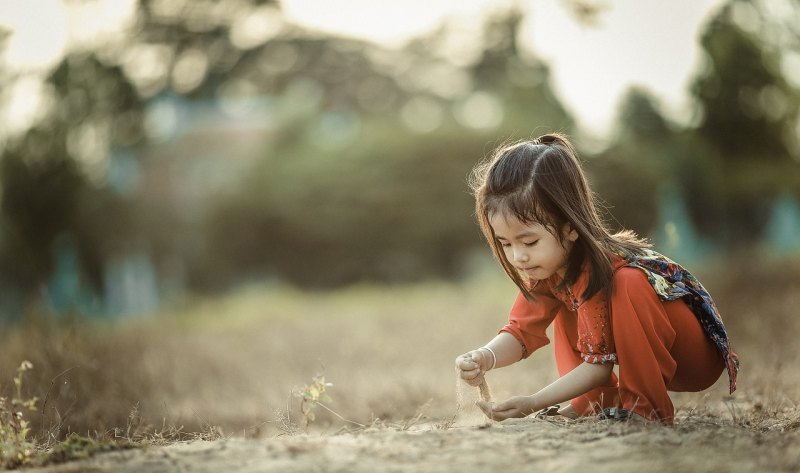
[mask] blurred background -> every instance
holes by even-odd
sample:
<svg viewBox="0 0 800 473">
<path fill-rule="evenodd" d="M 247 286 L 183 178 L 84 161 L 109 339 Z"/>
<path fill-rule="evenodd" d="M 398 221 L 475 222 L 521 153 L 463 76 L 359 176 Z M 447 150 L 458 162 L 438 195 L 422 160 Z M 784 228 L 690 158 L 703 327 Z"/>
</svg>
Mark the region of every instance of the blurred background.
<svg viewBox="0 0 800 473">
<path fill-rule="evenodd" d="M 466 182 L 470 169 L 501 143 L 560 130 L 574 137 L 594 189 L 604 202 L 612 226 L 633 229 L 707 281 L 734 333 L 774 327 L 751 345 L 778 340 L 797 314 L 800 250 L 800 7 L 798 0 L 629 1 L 625 0 L 412 1 L 316 0 L 6 0 L 0 3 L 0 311 L 3 387 L 22 358 L 35 362 L 31 391 L 48 400 L 38 427 L 90 431 L 124 425 L 135 412 L 196 425 L 222 422 L 240 429 L 272 416 L 292 390 L 323 365 L 330 378 L 345 379 L 343 411 L 358 418 L 412 415 L 426 400 L 452 394 L 452 382 L 441 387 L 440 370 L 458 354 L 489 339 L 502 324 L 515 292 L 494 263 L 477 227 Z M 428 365 L 425 376 L 404 371 L 406 398 L 374 376 L 406 356 Z M 747 310 L 759 313 L 761 298 L 774 304 L 768 320 L 752 321 Z M 443 415 L 452 401 L 433 402 L 435 415 Z M 771 361 L 797 356 L 796 351 L 766 354 Z"/>
</svg>

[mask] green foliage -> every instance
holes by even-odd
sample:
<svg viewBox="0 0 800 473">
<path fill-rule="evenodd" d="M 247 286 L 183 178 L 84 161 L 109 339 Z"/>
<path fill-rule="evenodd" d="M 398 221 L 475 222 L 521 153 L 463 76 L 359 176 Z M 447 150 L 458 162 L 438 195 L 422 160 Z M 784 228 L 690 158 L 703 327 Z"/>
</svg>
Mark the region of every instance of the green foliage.
<svg viewBox="0 0 800 473">
<path fill-rule="evenodd" d="M 485 19 L 481 44 L 470 61 L 446 61 L 447 27 L 412 42 L 404 51 L 391 51 L 359 41 L 284 28 L 274 36 L 239 38 L 234 22 L 251 14 L 272 18 L 281 11 L 276 1 L 244 0 L 223 8 L 214 2 L 140 2 L 133 28 L 115 41 L 66 55 L 46 80 L 53 99 L 51 112 L 24 135 L 8 142 L 0 158 L 0 302 L 35 300 L 53 274 L 59 238 L 65 236 L 76 248 L 82 278 L 101 293 L 108 262 L 137 252 L 152 259 L 160 283 L 166 279 L 199 291 L 226 289 L 242 281 L 271 276 L 309 287 L 333 287 L 364 280 L 400 281 L 459 276 L 470 254 L 483 248 L 465 181 L 471 167 L 502 141 L 534 136 L 547 131 L 574 132 L 574 122 L 553 91 L 548 66 L 518 44 L 524 13 L 513 8 Z M 799 38 L 796 23 L 768 16 L 756 3 L 731 0 L 725 4 L 701 35 L 708 62 L 691 87 L 698 110 L 693 123 L 682 128 L 670 122 L 647 90 L 633 89 L 623 101 L 616 133 L 607 151 L 585 159 L 592 182 L 619 224 L 649 235 L 658 219 L 658 196 L 665 184 L 680 190 L 700 231 L 728 244 L 757 240 L 775 196 L 800 192 L 800 141 L 796 134 L 800 97 L 796 85 L 782 76 L 782 54 L 800 47 L 781 38 Z M 221 117 L 235 132 L 222 131 L 222 151 L 209 152 L 203 144 L 218 140 L 214 123 L 192 134 L 195 116 L 239 100 L 268 111 L 261 118 Z M 580 21 L 593 22 L 600 8 L 573 1 L 565 2 Z M 129 184 L 121 185 L 109 176 L 119 171 L 118 153 L 129 154 Z M 171 115 L 174 127 L 148 127 Z M 222 185 L 205 185 L 220 171 Z M 416 115 L 404 114 L 415 104 L 424 104 Z M 430 127 L 415 127 L 417 119 L 434 121 Z M 241 134 L 245 138 L 242 153 L 234 152 Z M 479 120 L 494 114 L 494 118 L 484 127 Z"/>
<path fill-rule="evenodd" d="M 37 410 L 36 405 L 39 399 L 35 396 L 30 398 L 23 396 L 23 374 L 34 367 L 29 361 L 23 361 L 17 369 L 13 380 L 15 389 L 14 394 L 10 401 L 5 397 L 0 397 L 0 467 L 11 468 L 29 463 L 36 451 L 36 443 L 29 438 L 30 430 L 30 422 L 26 417 L 25 412 L 33 412 Z"/>
<path fill-rule="evenodd" d="M 303 286 L 332 287 L 363 280 L 412 281 L 427 277 L 458 277 L 468 255 L 484 245 L 473 216 L 474 205 L 465 181 L 472 167 L 503 140 L 529 138 L 538 128 L 570 130 L 574 123 L 553 94 L 546 65 L 518 51 L 516 41 L 519 18 L 512 14 L 491 19 L 487 34 L 494 39 L 480 59 L 465 72 L 476 81 L 475 89 L 499 102 L 503 118 L 497 128 L 472 129 L 456 120 L 460 100 L 438 97 L 426 90 L 408 92 L 398 78 L 386 78 L 370 68 L 350 70 L 350 81 L 371 84 L 378 80 L 389 81 L 384 94 L 390 103 L 398 105 L 423 95 L 443 111 L 440 127 L 424 133 L 410 129 L 396 113 L 375 113 L 362 107 L 358 100 L 344 98 L 341 84 L 328 84 L 328 78 L 314 76 L 325 96 L 337 101 L 336 106 L 322 106 L 318 113 L 283 129 L 249 171 L 242 186 L 212 204 L 203 234 L 208 238 L 201 265 L 191 272 L 197 287 L 218 288 L 240 279 L 271 274 Z M 348 123 L 348 110 L 357 112 L 358 133 L 345 142 L 325 141 L 316 122 Z M 430 44 L 413 44 L 416 65 L 437 64 L 426 49 L 435 47 L 436 36 Z M 317 46 L 337 51 L 335 43 Z"/>
<path fill-rule="evenodd" d="M 600 197 L 609 211 L 608 220 L 614 227 L 632 229 L 641 235 L 651 235 L 658 218 L 658 189 L 664 181 L 680 181 L 679 173 L 682 162 L 679 136 L 663 115 L 658 101 L 642 88 L 632 88 L 626 95 L 621 105 L 613 142 L 606 150 L 586 159 L 585 167 L 593 189 Z"/>
<path fill-rule="evenodd" d="M 57 425 L 51 426 L 49 431 L 38 436 L 32 433 L 32 420 L 29 416 L 38 410 L 39 397 L 26 394 L 25 374 L 34 367 L 27 359 L 20 364 L 13 379 L 13 394 L 9 397 L 0 397 L 0 468 L 12 469 L 27 466 L 38 466 L 87 458 L 97 453 L 121 449 L 138 448 L 150 445 L 160 445 L 183 440 L 215 440 L 222 437 L 219 427 L 204 424 L 202 430 L 187 432 L 182 428 L 164 423 L 159 430 L 148 425 L 142 425 L 138 415 L 138 405 L 131 411 L 126 429 L 114 428 L 104 433 L 98 434 L 96 429 L 94 436 L 84 436 L 68 430 L 60 438 L 59 433 L 63 426 L 59 424 L 63 419 L 59 416 Z M 100 428 L 103 421 L 99 424 L 95 413 L 92 417 L 91 423 Z M 42 412 L 48 405 L 49 391 L 42 406 Z M 328 402 L 323 398 L 316 396 L 317 402 Z"/>
<path fill-rule="evenodd" d="M 710 22 L 701 40 L 701 44 L 707 55 L 708 63 L 693 85 L 693 91 L 703 112 L 697 132 L 711 142 L 731 164 L 750 159 L 756 159 L 765 164 L 784 162 L 792 158 L 784 134 L 784 127 L 794 128 L 798 103 L 798 92 L 792 88 L 782 76 L 780 71 L 781 51 L 773 50 L 758 37 L 746 31 L 737 20 L 736 9 L 747 8 L 746 13 L 753 16 L 748 20 L 769 25 L 769 21 L 760 11 L 743 6 L 744 2 L 734 0 L 728 2 Z"/>
<path fill-rule="evenodd" d="M 30 139 L 23 142 L 17 147 L 6 147 L 0 167 L 0 200 L 2 207 L 3 237 L 0 241 L 0 279 L 10 278 L 6 283 L 24 287 L 33 287 L 41 284 L 52 269 L 52 261 L 49 250 L 58 234 L 72 227 L 77 204 L 77 196 L 83 185 L 83 180 L 74 162 L 60 153 L 58 136 L 47 136 L 46 130 L 32 130 Z"/>
<path fill-rule="evenodd" d="M 447 146 L 442 142 L 445 136 L 417 137 L 400 130 L 392 134 L 390 127 L 384 124 L 386 132 L 354 142 L 345 157 L 339 152 L 315 149 L 313 144 L 299 143 L 278 152 L 282 160 L 265 159 L 253 172 L 242 194 L 218 207 L 210 223 L 211 248 L 208 254 L 223 261 L 211 263 L 218 267 L 229 267 L 231 273 L 257 269 L 257 265 L 270 268 L 293 282 L 309 285 L 335 285 L 362 279 L 406 281 L 436 274 L 453 276 L 459 268 L 459 261 L 469 250 L 481 244 L 472 216 L 473 203 L 466 190 L 465 177 L 478 157 L 474 151 L 482 146 L 477 138 L 465 137 Z"/>
<path fill-rule="evenodd" d="M 667 189 L 675 190 L 683 196 L 693 223 L 704 236 L 711 237 L 719 247 L 728 249 L 760 241 L 773 207 L 780 195 L 800 196 L 800 150 L 796 131 L 800 118 L 800 90 L 789 82 L 782 69 L 786 57 L 800 52 L 798 22 L 785 21 L 799 12 L 799 4 L 785 5 L 794 15 L 777 14 L 758 2 L 731 0 L 724 3 L 704 28 L 701 45 L 705 52 L 706 65 L 695 77 L 691 90 L 695 100 L 695 116 L 691 125 L 676 125 L 666 119 L 657 101 L 644 90 L 632 89 L 622 103 L 614 138 L 610 146 L 587 164 L 597 192 L 609 203 L 617 220 L 644 234 L 652 234 L 658 215 L 658 201 Z"/>
<path fill-rule="evenodd" d="M 326 405 L 333 402 L 331 398 L 327 393 L 327 388 L 332 387 L 333 383 L 326 382 L 324 375 L 315 375 L 310 384 L 304 386 L 299 392 L 295 393 L 300 398 L 300 410 L 305 420 L 306 428 L 317 419 L 315 411 L 318 406 L 342 421 L 348 424 L 362 428 L 367 427 L 363 424 L 347 419 Z M 295 432 L 296 428 L 292 422 L 290 416 L 287 411 L 286 416 L 282 421 L 288 432 Z"/>
<path fill-rule="evenodd" d="M 488 143 L 531 136 L 538 129 L 570 131 L 574 124 L 551 89 L 548 67 L 517 46 L 522 14 L 514 10 L 490 18 L 484 27 L 485 44 L 471 64 L 454 65 L 444 59 L 438 42 L 448 43 L 446 36 L 424 38 L 400 52 L 345 38 L 287 33 L 246 44 L 232 40 L 234 21 L 249 12 L 272 15 L 280 11 L 277 2 L 240 1 L 225 9 L 179 1 L 166 10 L 156 2 L 141 0 L 133 27 L 120 42 L 68 54 L 47 78 L 53 94 L 52 114 L 3 151 L 3 216 L 11 225 L 0 225 L 0 268 L 5 275 L 34 264 L 29 276 L 7 281 L 23 297 L 35 298 L 54 270 L 54 241 L 65 233 L 78 249 L 81 271 L 101 292 L 106 262 L 133 252 L 148 253 L 162 274 L 177 267 L 177 278 L 197 290 L 221 289 L 251 278 L 273 275 L 306 286 L 335 286 L 365 279 L 396 281 L 457 275 L 466 256 L 483 244 L 472 218 L 472 204 L 465 181 L 470 168 L 492 147 Z M 223 189 L 208 189 L 193 181 L 209 158 L 190 136 L 175 144 L 144 126 L 165 103 L 188 108 L 217 109 L 218 100 L 239 97 L 268 104 L 270 124 L 261 137 L 255 159 L 238 174 L 223 168 L 237 157 L 213 156 L 215 168 L 232 174 Z M 398 111 L 417 100 L 438 112 L 439 125 L 426 131 L 414 130 Z M 117 165 L 116 152 L 131 153 L 134 185 L 118 187 L 110 176 Z M 138 73 L 145 50 L 157 56 L 159 77 Z M 180 76 L 199 53 L 207 67 L 194 68 L 200 75 L 191 81 Z M 487 100 L 494 117 L 488 126 L 463 123 L 465 114 L 480 122 Z M 40 179 L 18 179 L 33 173 L 31 162 L 50 172 Z M 464 112 L 468 99 L 477 93 L 477 111 Z"/>
<path fill-rule="evenodd" d="M 796 2 L 786 5 L 790 13 L 775 14 L 758 2 L 731 0 L 724 4 L 709 23 L 701 38 L 701 44 L 706 53 L 707 63 L 692 85 L 692 92 L 697 100 L 699 124 L 691 131 L 693 146 L 689 153 L 697 164 L 693 179 L 695 188 L 703 188 L 708 199 L 690 201 L 692 214 L 706 232 L 731 245 L 751 243 L 761 237 L 770 211 L 779 195 L 787 193 L 800 197 L 800 149 L 797 132 L 800 115 L 800 90 L 788 82 L 782 71 L 782 65 L 789 55 L 800 53 L 800 33 L 796 21 L 785 21 L 797 17 L 800 7 Z M 712 206 L 704 205 L 703 200 L 714 202 Z"/>
<path fill-rule="evenodd" d="M 315 408 L 318 406 L 326 407 L 322 404 L 328 404 L 333 401 L 325 391 L 334 384 L 326 382 L 324 376 L 318 375 L 313 378 L 311 383 L 304 386 L 300 393 L 301 403 L 301 411 L 308 424 L 316 420 Z"/>
<path fill-rule="evenodd" d="M 113 441 L 101 441 L 73 433 L 65 439 L 57 443 L 51 448 L 44 452 L 38 463 L 44 464 L 61 463 L 69 461 L 88 458 L 97 453 L 132 447 L 136 445 L 126 441 L 121 442 Z"/>
</svg>

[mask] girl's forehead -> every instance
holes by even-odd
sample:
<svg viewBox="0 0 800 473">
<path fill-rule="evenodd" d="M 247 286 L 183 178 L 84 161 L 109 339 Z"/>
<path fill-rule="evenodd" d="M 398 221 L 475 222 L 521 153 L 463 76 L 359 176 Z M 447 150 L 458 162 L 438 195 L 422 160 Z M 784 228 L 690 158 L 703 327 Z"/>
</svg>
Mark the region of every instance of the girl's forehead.
<svg viewBox="0 0 800 473">
<path fill-rule="evenodd" d="M 532 198 L 525 192 L 518 192 L 513 194 L 500 196 L 493 196 L 487 200 L 484 209 L 488 217 L 504 218 L 510 221 L 514 220 L 523 224 L 530 224 L 537 223 L 545 227 L 551 227 L 552 218 L 538 200 Z"/>
<path fill-rule="evenodd" d="M 493 212 L 488 215 L 489 222 L 495 233 L 503 236 L 516 235 L 522 233 L 548 233 L 547 227 L 538 222 L 524 222 L 514 215 L 507 212 Z"/>
</svg>

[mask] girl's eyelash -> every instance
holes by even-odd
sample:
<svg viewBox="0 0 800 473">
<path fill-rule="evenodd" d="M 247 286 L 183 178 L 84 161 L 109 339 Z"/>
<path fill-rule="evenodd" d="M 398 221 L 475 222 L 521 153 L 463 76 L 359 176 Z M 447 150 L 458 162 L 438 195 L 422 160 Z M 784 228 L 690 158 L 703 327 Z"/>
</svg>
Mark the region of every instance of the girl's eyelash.
<svg viewBox="0 0 800 473">
<path fill-rule="evenodd" d="M 537 244 L 539 240 L 534 241 L 529 243 L 524 243 L 525 246 L 529 247 L 533 246 Z M 510 247 L 511 245 L 510 243 L 506 242 L 499 242 L 500 245 L 505 248 L 506 247 Z"/>
</svg>

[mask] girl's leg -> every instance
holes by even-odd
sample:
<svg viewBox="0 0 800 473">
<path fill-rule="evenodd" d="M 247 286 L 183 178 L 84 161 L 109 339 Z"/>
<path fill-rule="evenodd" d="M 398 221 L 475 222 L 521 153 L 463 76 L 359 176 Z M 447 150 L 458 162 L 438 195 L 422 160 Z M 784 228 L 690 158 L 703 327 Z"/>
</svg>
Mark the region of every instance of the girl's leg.
<svg viewBox="0 0 800 473">
<path fill-rule="evenodd" d="M 674 418 L 674 407 L 666 391 L 700 391 L 710 386 L 718 379 L 724 368 L 724 363 L 713 344 L 704 333 L 696 317 L 683 301 L 664 302 L 659 299 L 643 272 L 634 268 L 622 268 L 615 275 L 611 306 L 612 329 L 618 358 L 620 374 L 620 396 L 623 407 L 649 419 L 671 424 Z"/>
<path fill-rule="evenodd" d="M 554 350 L 559 377 L 565 375 L 583 362 L 577 347 L 577 320 L 575 314 L 564 309 L 556 317 L 553 324 L 554 330 L 553 336 L 554 340 Z M 570 403 L 572 410 L 562 406 L 562 411 L 571 417 L 575 414 L 579 416 L 594 414 L 607 407 L 619 407 L 619 398 L 617 390 L 618 379 L 613 372 L 608 383 L 604 386 L 592 390 L 578 397 L 572 399 Z"/>
<path fill-rule="evenodd" d="M 677 363 L 670 352 L 677 336 L 662 303 L 642 271 L 634 268 L 622 268 L 615 273 L 610 306 L 612 329 L 619 366 L 619 393 L 623 407 L 649 420 L 658 420 L 671 425 L 674 415 L 674 408 L 667 392 L 667 386 L 677 370 Z"/>
<path fill-rule="evenodd" d="M 671 351 L 672 357 L 677 361 L 677 368 L 667 387 L 670 391 L 685 392 L 695 392 L 705 390 L 716 382 L 725 369 L 725 365 L 722 357 L 713 343 L 705 334 L 696 317 L 683 301 L 672 301 L 663 304 L 676 335 Z"/>
</svg>

